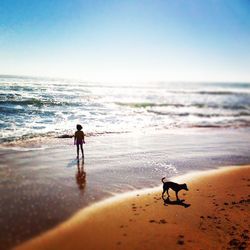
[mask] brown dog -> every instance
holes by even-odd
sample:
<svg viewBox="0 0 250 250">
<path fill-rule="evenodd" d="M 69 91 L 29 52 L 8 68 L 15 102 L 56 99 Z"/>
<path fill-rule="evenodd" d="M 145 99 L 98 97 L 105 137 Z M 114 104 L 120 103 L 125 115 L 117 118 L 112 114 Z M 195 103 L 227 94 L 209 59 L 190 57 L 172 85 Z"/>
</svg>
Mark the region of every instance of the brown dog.
<svg viewBox="0 0 250 250">
<path fill-rule="evenodd" d="M 167 192 L 169 198 L 170 196 L 168 191 L 169 189 L 170 188 L 175 191 L 177 200 L 179 200 L 178 193 L 180 190 L 184 190 L 188 191 L 187 185 L 184 183 L 185 184 L 180 184 L 172 182 L 164 182 L 165 177 L 163 178 L 162 179 L 163 186 L 162 199 L 163 197 L 165 192 Z"/>
</svg>

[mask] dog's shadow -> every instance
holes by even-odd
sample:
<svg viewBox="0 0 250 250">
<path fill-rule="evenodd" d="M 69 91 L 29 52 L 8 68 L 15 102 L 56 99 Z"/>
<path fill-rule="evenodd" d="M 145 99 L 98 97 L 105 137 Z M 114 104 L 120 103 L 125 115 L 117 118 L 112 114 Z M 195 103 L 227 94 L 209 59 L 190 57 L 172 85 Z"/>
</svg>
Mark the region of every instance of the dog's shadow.
<svg viewBox="0 0 250 250">
<path fill-rule="evenodd" d="M 171 205 L 177 205 L 182 206 L 186 208 L 190 207 L 192 205 L 190 204 L 184 203 L 185 200 L 181 199 L 183 200 L 178 199 L 174 200 L 170 200 L 170 198 L 168 197 L 166 198 L 162 198 L 164 202 L 164 206 Z"/>
</svg>

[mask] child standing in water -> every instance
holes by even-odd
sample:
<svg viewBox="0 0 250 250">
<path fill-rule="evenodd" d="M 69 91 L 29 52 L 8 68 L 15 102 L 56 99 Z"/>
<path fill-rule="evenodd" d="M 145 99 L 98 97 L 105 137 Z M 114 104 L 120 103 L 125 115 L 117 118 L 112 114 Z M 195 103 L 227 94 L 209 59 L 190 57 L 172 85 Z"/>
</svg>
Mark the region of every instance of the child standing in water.
<svg viewBox="0 0 250 250">
<path fill-rule="evenodd" d="M 79 160 L 79 146 L 81 147 L 82 157 L 83 158 L 84 158 L 83 145 L 84 142 L 85 144 L 84 136 L 85 136 L 83 131 L 82 130 L 82 126 L 79 124 L 78 123 L 76 127 L 77 129 L 76 133 L 75 131 L 74 139 L 74 143 L 77 147 L 77 157 Z"/>
</svg>

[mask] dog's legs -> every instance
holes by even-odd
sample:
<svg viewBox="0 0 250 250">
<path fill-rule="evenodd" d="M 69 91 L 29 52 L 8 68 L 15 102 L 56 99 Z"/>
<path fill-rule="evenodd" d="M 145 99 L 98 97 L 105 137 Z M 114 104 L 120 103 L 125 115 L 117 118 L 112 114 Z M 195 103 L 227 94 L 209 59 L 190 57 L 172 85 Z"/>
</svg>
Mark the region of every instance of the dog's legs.
<svg viewBox="0 0 250 250">
<path fill-rule="evenodd" d="M 164 198 L 165 189 L 162 193 L 162 198 Z"/>
<path fill-rule="evenodd" d="M 176 192 L 176 196 L 177 200 L 179 200 L 178 193 L 179 192 Z"/>
<path fill-rule="evenodd" d="M 170 189 L 167 189 L 168 198 L 169 197 L 170 197 L 168 190 Z"/>
</svg>

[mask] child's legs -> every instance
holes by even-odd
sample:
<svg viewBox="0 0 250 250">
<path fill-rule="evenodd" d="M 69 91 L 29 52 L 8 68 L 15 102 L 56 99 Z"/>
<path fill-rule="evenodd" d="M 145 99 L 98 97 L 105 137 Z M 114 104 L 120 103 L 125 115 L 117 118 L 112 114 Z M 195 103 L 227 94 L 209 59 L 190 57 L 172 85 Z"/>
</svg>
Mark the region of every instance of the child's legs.
<svg viewBox="0 0 250 250">
<path fill-rule="evenodd" d="M 79 157 L 79 144 L 77 144 L 77 157 Z"/>
<path fill-rule="evenodd" d="M 82 144 L 80 145 L 81 147 L 82 156 L 84 157 L 83 146 Z"/>
</svg>

